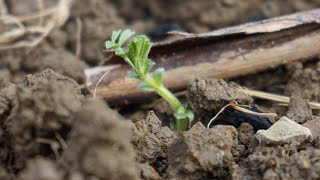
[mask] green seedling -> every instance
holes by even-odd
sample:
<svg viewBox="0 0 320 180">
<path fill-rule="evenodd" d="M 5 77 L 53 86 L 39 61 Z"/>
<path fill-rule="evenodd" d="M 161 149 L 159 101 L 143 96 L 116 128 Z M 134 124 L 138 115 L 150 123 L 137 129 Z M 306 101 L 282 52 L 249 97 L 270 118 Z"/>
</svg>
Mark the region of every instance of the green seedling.
<svg viewBox="0 0 320 180">
<path fill-rule="evenodd" d="M 105 45 L 107 49 L 114 49 L 116 55 L 121 57 L 130 65 L 133 71 L 128 77 L 138 79 L 142 81 L 138 86 L 139 89 L 150 92 L 155 92 L 158 94 L 168 102 L 174 111 L 174 115 L 176 119 L 176 122 L 171 124 L 170 127 L 180 131 L 184 131 L 188 129 L 191 121 L 193 120 L 194 116 L 193 112 L 190 110 L 185 108 L 181 103 L 163 84 L 163 75 L 165 71 L 164 68 L 158 68 L 150 75 L 150 71 L 155 62 L 148 58 L 152 46 L 152 42 L 144 35 L 139 35 L 134 38 L 128 45 L 126 50 L 122 48 L 127 39 L 131 37 L 135 33 L 130 30 L 120 30 L 116 31 L 113 31 L 112 35 L 111 40 L 106 41 Z"/>
</svg>

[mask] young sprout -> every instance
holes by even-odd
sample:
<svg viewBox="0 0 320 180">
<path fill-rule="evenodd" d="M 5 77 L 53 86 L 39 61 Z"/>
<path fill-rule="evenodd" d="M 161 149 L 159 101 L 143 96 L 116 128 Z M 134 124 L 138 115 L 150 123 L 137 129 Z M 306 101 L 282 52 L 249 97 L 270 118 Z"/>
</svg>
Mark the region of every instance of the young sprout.
<svg viewBox="0 0 320 180">
<path fill-rule="evenodd" d="M 184 131 L 188 129 L 191 121 L 193 120 L 194 116 L 193 112 L 190 110 L 185 108 L 177 98 L 166 88 L 164 86 L 162 82 L 163 80 L 164 68 L 157 68 L 151 76 L 149 73 L 154 63 L 154 62 L 148 58 L 152 46 L 152 42 L 147 37 L 143 35 L 139 35 L 134 38 L 128 45 L 127 51 L 122 48 L 122 47 L 126 40 L 135 33 L 130 30 L 120 30 L 116 31 L 113 31 L 112 35 L 111 40 L 106 41 L 105 45 L 107 49 L 115 49 L 115 54 L 123 58 L 125 62 L 129 64 L 134 71 L 128 77 L 138 79 L 142 81 L 138 86 L 138 88 L 147 91 L 155 92 L 157 93 L 168 102 L 174 111 L 174 115 L 176 119 L 175 123 L 171 124 L 171 127 L 180 131 Z"/>
</svg>

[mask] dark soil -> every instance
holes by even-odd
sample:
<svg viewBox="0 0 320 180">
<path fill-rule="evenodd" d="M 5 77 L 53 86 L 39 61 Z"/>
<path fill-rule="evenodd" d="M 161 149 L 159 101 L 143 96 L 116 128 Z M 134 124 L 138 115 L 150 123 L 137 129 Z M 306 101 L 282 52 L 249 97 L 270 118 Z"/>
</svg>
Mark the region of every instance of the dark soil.
<svg viewBox="0 0 320 180">
<path fill-rule="evenodd" d="M 164 33 L 171 30 L 181 30 L 191 32 L 202 32 L 249 21 L 253 21 L 298 11 L 320 7 L 318 0 L 299 0 L 295 1 L 275 0 L 268 1 L 256 0 L 237 1 L 233 0 L 212 1 L 208 0 L 195 1 L 189 0 L 158 1 L 126 0 L 84 0 L 75 2 L 72 7 L 70 17 L 64 26 L 51 32 L 48 38 L 35 48 L 0 51 L 0 179 L 9 180 L 15 179 L 28 180 L 58 180 L 77 179 L 81 180 L 114 179 L 320 179 L 320 139 L 319 131 L 313 123 L 317 124 L 319 112 L 310 109 L 306 101 L 320 101 L 320 67 L 319 58 L 315 58 L 311 63 L 295 63 L 248 77 L 233 79 L 240 85 L 287 95 L 292 98 L 288 108 L 270 102 L 255 100 L 235 89 L 241 86 L 222 80 L 210 80 L 198 79 L 190 83 L 186 96 L 182 97 L 184 104 L 195 110 L 196 118 L 190 131 L 179 133 L 166 126 L 173 118 L 172 111 L 165 102 L 146 109 L 135 107 L 128 110 L 111 109 L 105 101 L 93 98 L 84 88 L 85 78 L 83 70 L 101 63 L 106 59 L 104 52 L 104 41 L 109 38 L 113 30 L 121 28 L 130 28 L 139 33 L 145 33 L 155 40 L 162 40 L 168 37 Z M 233 102 L 252 106 L 259 103 L 265 111 L 280 113 L 312 130 L 314 141 L 296 146 L 289 144 L 279 146 L 262 146 L 255 137 L 256 129 L 251 123 L 241 122 L 237 126 L 223 125 L 216 125 L 209 129 L 205 128 L 209 120 L 225 105 Z M 17 15 L 37 11 L 34 0 L 20 1 L 6 0 L 11 5 L 8 10 Z M 81 51 L 77 54 L 77 34 L 81 24 Z M 49 6 L 52 1 L 47 1 L 44 6 Z"/>
</svg>

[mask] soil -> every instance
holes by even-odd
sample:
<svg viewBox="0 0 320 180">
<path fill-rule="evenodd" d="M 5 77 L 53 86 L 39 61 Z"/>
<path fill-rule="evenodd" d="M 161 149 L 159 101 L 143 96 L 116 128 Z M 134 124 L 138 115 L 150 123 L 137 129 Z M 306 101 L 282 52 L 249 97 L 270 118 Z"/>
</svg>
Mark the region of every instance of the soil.
<svg viewBox="0 0 320 180">
<path fill-rule="evenodd" d="M 313 8 L 320 6 L 319 0 L 275 1 L 249 0 L 243 1 L 227 0 L 215 1 L 205 0 L 197 1 L 185 0 L 163 1 L 121 0 L 117 1 L 107 0 L 82 0 L 73 4 L 68 21 L 61 28 L 53 30 L 41 44 L 34 48 L 8 50 L 0 52 L 0 179 L 8 180 L 17 179 L 25 180 L 108 179 L 264 179 L 320 179 L 320 145 L 319 134 L 313 141 L 297 146 L 290 144 L 279 146 L 262 146 L 255 137 L 256 129 L 253 123 L 241 122 L 237 125 L 216 125 L 206 130 L 209 120 L 228 103 L 236 102 L 243 105 L 260 104 L 266 112 L 276 112 L 310 128 L 315 135 L 320 130 L 311 125 L 318 120 L 319 111 L 311 110 L 306 101 L 320 101 L 320 68 L 319 57 L 307 63 L 295 63 L 248 77 L 233 79 L 237 84 L 221 80 L 212 80 L 198 79 L 190 83 L 186 96 L 182 97 L 184 104 L 195 111 L 196 117 L 191 129 L 185 132 L 176 132 L 166 126 L 173 120 L 172 111 L 165 102 L 146 108 L 139 107 L 119 109 L 111 108 L 104 100 L 92 98 L 85 88 L 84 69 L 98 65 L 106 59 L 104 52 L 104 41 L 109 38 L 113 30 L 121 28 L 130 28 L 139 33 L 145 33 L 155 40 L 163 40 L 168 38 L 164 33 L 171 30 L 181 30 L 191 32 L 203 32 L 222 27 Z M 250 97 L 236 90 L 240 85 L 291 96 L 289 107 L 284 107 L 264 101 L 254 100 Z M 10 6 L 8 10 L 16 15 L 34 12 L 37 0 L 18 1 L 6 0 Z M 45 7 L 51 6 L 53 1 L 47 1 Z"/>
</svg>

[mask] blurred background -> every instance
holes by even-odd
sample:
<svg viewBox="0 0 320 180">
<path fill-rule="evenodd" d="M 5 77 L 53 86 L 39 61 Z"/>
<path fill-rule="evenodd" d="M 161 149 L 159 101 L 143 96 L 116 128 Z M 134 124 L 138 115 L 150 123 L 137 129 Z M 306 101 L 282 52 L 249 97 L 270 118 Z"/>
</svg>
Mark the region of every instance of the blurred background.
<svg viewBox="0 0 320 180">
<path fill-rule="evenodd" d="M 89 66 L 97 66 L 105 59 L 103 50 L 105 40 L 109 38 L 112 31 L 121 28 L 130 28 L 139 33 L 145 33 L 155 41 L 162 40 L 168 38 L 166 32 L 175 30 L 196 33 L 209 31 L 228 26 L 244 23 L 316 8 L 320 6 L 320 0 L 270 0 L 266 1 L 260 0 L 185 0 L 72 0 L 1 0 L 1 8 L 2 20 L 0 26 L 0 32 L 4 35 L 0 37 L 0 54 L 1 58 L 0 67 L 0 75 L 3 81 L 19 81 L 27 74 L 41 71 L 45 68 L 50 68 L 60 73 L 73 78 L 82 84 L 84 80 L 83 69 Z"/>
</svg>

